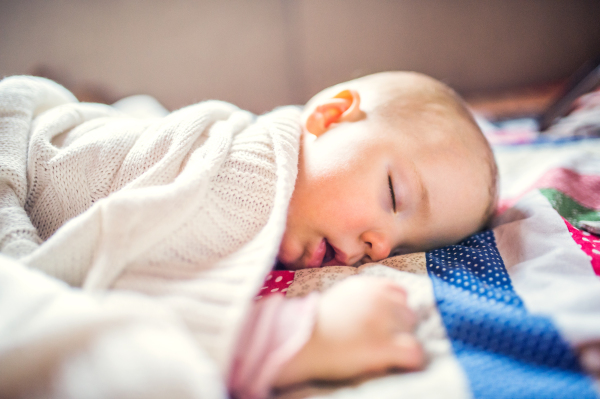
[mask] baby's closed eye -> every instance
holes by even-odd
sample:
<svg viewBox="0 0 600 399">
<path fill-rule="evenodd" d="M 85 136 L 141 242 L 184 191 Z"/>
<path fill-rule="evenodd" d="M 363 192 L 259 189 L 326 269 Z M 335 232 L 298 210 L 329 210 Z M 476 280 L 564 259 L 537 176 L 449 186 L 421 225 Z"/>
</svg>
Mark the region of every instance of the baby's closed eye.
<svg viewBox="0 0 600 399">
<path fill-rule="evenodd" d="M 393 181 L 392 183 L 391 175 L 388 175 L 388 181 L 390 193 L 392 204 L 392 208 L 395 213 L 396 211 L 396 203 L 395 194 L 393 186 Z"/>
</svg>

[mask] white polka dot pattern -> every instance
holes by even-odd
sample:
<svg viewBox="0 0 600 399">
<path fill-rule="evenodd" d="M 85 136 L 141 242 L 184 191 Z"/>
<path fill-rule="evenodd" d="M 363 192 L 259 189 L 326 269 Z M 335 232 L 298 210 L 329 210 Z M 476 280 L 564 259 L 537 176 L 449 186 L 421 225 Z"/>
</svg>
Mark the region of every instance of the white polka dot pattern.
<svg viewBox="0 0 600 399">
<path fill-rule="evenodd" d="M 436 300 L 454 350 L 470 381 L 473 397 L 515 398 L 520 397 L 553 398 L 596 397 L 590 380 L 583 373 L 574 353 L 548 318 L 530 314 L 514 290 L 496 246 L 492 231 L 487 231 L 473 236 L 459 244 L 442 248 L 427 253 L 427 268 L 433 283 Z"/>
</svg>

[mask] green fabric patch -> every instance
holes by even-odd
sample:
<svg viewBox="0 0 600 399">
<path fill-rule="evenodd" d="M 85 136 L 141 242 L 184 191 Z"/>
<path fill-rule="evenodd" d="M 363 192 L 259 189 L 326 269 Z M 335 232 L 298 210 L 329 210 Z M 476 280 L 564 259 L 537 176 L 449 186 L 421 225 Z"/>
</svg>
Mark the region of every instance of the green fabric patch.
<svg viewBox="0 0 600 399">
<path fill-rule="evenodd" d="M 554 209 L 564 218 L 570 222 L 574 227 L 579 227 L 579 221 L 600 221 L 600 212 L 586 207 L 580 204 L 573 199 L 562 192 L 555 189 L 547 188 L 538 189 L 549 201 Z"/>
</svg>

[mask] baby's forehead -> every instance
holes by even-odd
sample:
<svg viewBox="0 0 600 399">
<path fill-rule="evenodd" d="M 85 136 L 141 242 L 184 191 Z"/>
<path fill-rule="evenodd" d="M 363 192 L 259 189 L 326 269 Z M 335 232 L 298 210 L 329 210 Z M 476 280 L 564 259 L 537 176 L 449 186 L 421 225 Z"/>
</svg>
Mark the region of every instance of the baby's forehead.
<svg viewBox="0 0 600 399">
<path fill-rule="evenodd" d="M 473 126 L 469 120 L 459 115 L 448 114 L 429 118 L 421 116 L 406 119 L 402 117 L 386 119 L 382 118 L 375 126 L 386 126 L 384 138 L 381 143 L 375 143 L 374 158 L 378 156 L 377 152 L 389 154 L 395 159 L 400 158 L 404 161 L 408 161 L 418 170 L 425 168 L 440 168 L 461 171 L 469 175 L 482 173 L 487 177 L 487 166 L 490 157 L 487 142 L 477 126 Z M 473 180 L 481 183 L 481 177 Z"/>
<path fill-rule="evenodd" d="M 418 110 L 412 112 L 409 110 L 400 112 L 382 114 L 375 117 L 371 126 L 384 136 L 387 141 L 400 144 L 410 140 L 414 145 L 421 144 L 430 148 L 442 146 L 460 146 L 472 141 L 478 141 L 480 132 L 463 115 L 447 110 L 434 110 L 430 112 Z"/>
</svg>

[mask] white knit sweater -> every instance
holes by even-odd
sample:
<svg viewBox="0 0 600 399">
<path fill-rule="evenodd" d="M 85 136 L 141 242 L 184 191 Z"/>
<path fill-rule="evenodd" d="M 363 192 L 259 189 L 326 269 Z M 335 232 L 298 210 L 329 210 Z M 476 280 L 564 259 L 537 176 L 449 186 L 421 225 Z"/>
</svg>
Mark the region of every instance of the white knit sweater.
<svg viewBox="0 0 600 399">
<path fill-rule="evenodd" d="M 84 290 L 95 291 L 110 289 L 132 290 L 147 294 L 179 315 L 199 343 L 217 363 L 223 372 L 228 370 L 237 336 L 251 300 L 274 262 L 285 224 L 287 207 L 296 177 L 299 140 L 299 109 L 291 107 L 279 109 L 258 118 L 227 103 L 212 101 L 196 104 L 157 119 L 133 119 L 108 106 L 80 103 L 63 87 L 42 78 L 10 77 L 0 82 L 0 251 Z"/>
</svg>

